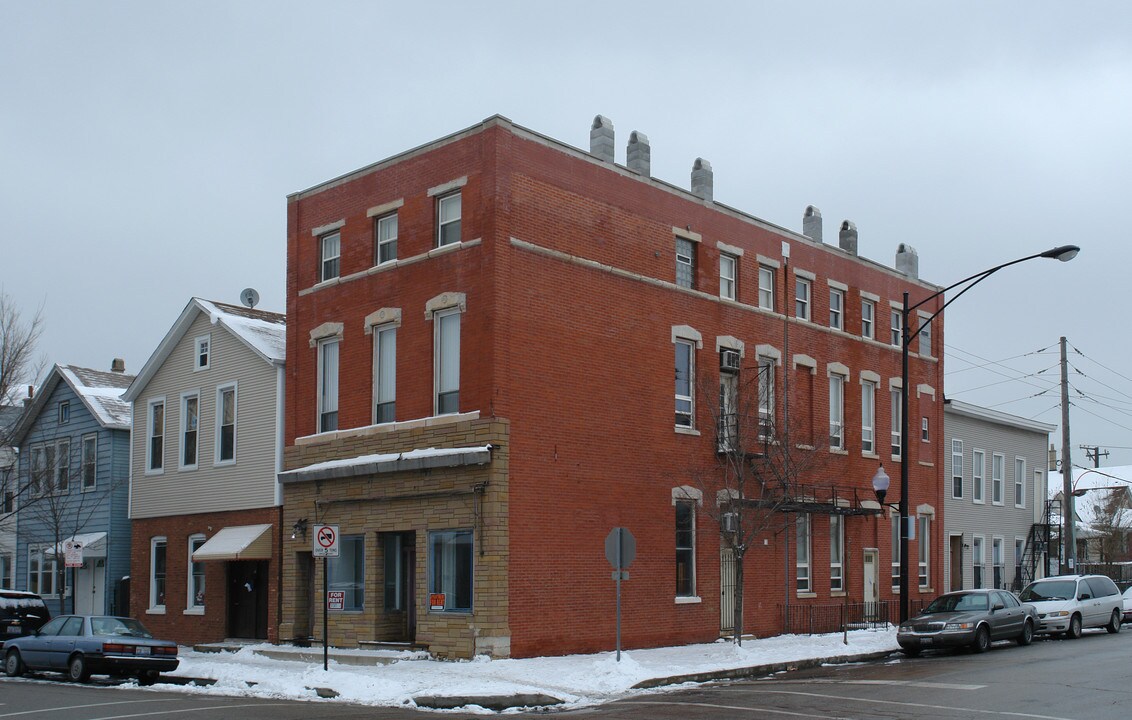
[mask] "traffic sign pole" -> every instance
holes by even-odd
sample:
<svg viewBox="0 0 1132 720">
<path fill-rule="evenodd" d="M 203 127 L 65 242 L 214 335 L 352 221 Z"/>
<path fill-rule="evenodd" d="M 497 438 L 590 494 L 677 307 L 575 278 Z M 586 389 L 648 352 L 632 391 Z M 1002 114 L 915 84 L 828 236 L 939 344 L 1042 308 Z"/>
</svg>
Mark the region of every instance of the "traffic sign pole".
<svg viewBox="0 0 1132 720">
<path fill-rule="evenodd" d="M 329 596 L 328 559 L 325 555 L 323 559 L 324 591 L 323 626 L 324 672 L 328 671 L 328 616 L 329 612 L 328 605 L 325 601 Z"/>
</svg>

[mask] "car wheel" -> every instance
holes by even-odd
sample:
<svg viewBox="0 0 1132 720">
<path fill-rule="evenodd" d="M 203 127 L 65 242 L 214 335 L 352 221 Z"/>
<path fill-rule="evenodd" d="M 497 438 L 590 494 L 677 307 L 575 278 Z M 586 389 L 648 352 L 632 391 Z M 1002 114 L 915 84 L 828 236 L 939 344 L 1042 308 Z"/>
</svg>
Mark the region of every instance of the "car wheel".
<svg viewBox="0 0 1132 720">
<path fill-rule="evenodd" d="M 152 686 L 157 680 L 160 673 L 150 670 L 152 671 L 144 671 L 138 674 L 138 684 L 141 686 Z"/>
<path fill-rule="evenodd" d="M 91 674 L 86 664 L 83 656 L 77 654 L 72 657 L 68 664 L 68 679 L 74 682 L 80 682 L 84 683 L 88 681 Z"/>
<path fill-rule="evenodd" d="M 20 677 L 26 670 L 18 650 L 13 648 L 7 654 L 5 658 L 4 669 L 7 676 L 12 677 Z"/>
<path fill-rule="evenodd" d="M 1024 623 L 1023 629 L 1016 642 L 1021 646 L 1027 646 L 1032 643 L 1034 634 L 1033 624 L 1028 619 Z"/>
<path fill-rule="evenodd" d="M 1118 609 L 1114 609 L 1109 622 L 1106 626 L 1106 629 L 1109 633 L 1114 634 L 1119 633 L 1121 629 L 1122 617 L 1122 612 Z"/>
<path fill-rule="evenodd" d="M 984 653 L 990 646 L 990 636 L 988 628 L 984 625 L 978 628 L 976 632 L 975 638 L 971 646 L 974 653 Z"/>
<path fill-rule="evenodd" d="M 1065 637 L 1069 639 L 1077 639 L 1081 637 L 1082 631 L 1082 622 L 1080 614 L 1074 614 L 1071 618 L 1069 625 L 1069 629 L 1065 632 Z"/>
</svg>

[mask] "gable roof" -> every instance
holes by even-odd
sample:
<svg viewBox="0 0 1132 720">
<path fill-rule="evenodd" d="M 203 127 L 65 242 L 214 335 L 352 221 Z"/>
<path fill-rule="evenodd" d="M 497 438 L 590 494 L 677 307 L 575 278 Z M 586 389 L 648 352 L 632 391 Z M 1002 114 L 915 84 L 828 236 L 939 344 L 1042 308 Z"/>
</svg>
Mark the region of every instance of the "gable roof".
<svg viewBox="0 0 1132 720">
<path fill-rule="evenodd" d="M 80 399 L 90 414 L 106 429 L 129 430 L 131 426 L 132 406 L 121 397 L 124 390 L 134 381 L 135 376 L 117 372 L 109 372 L 75 366 L 55 364 L 20 420 L 13 435 L 13 444 L 17 445 L 21 443 L 60 382 L 65 382 Z"/>
<path fill-rule="evenodd" d="M 249 348 L 253 353 L 272 366 L 284 365 L 286 351 L 285 334 L 285 315 L 192 297 L 186 306 L 130 386 L 123 395 L 123 399 L 128 402 L 135 400 L 185 335 L 198 316 L 206 313 L 212 324 L 223 328 Z"/>
</svg>

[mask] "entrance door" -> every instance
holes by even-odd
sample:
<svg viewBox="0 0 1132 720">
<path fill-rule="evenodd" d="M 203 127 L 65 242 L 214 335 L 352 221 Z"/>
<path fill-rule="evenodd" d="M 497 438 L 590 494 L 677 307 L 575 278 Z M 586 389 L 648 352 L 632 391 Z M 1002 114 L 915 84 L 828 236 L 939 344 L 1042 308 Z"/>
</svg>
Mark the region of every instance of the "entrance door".
<svg viewBox="0 0 1132 720">
<path fill-rule="evenodd" d="M 267 639 L 268 561 L 231 561 L 227 563 L 228 585 L 228 626 L 227 637 L 238 638 Z"/>
<path fill-rule="evenodd" d="M 736 557 L 733 549 L 724 546 L 721 550 L 720 573 L 720 632 L 721 636 L 730 634 L 734 632 L 736 566 Z"/>
<path fill-rule="evenodd" d="M 865 548 L 863 552 L 863 597 L 865 617 L 870 620 L 875 620 L 879 613 L 879 578 L 878 574 L 879 552 L 874 548 Z"/>
<path fill-rule="evenodd" d="M 963 585 L 962 570 L 963 566 L 962 553 L 962 535 L 951 535 L 949 544 L 950 560 L 949 565 L 950 577 L 949 590 L 954 591 L 961 590 Z"/>
<path fill-rule="evenodd" d="M 81 568 L 75 568 L 74 575 L 75 610 L 76 614 L 91 615 L 105 614 L 106 610 L 104 605 L 105 579 L 105 558 L 86 558 Z"/>
</svg>

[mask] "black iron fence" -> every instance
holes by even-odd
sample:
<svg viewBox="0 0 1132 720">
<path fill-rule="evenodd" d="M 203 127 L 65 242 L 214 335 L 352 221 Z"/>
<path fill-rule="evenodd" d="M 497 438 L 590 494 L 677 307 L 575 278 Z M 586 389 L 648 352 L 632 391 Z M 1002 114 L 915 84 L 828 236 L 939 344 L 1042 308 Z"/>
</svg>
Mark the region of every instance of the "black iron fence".
<svg viewBox="0 0 1132 720">
<path fill-rule="evenodd" d="M 882 628 L 897 624 L 899 617 L 899 602 L 895 600 L 871 602 L 854 602 L 839 604 L 802 604 L 789 606 L 785 613 L 782 605 L 778 606 L 779 613 L 784 621 L 784 632 L 792 634 L 813 634 L 834 633 L 849 630 Z M 911 615 L 917 614 L 926 603 L 921 600 L 914 600 L 909 603 Z"/>
</svg>

